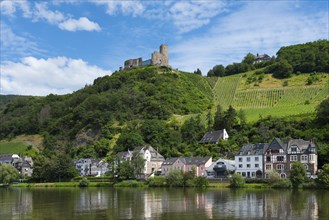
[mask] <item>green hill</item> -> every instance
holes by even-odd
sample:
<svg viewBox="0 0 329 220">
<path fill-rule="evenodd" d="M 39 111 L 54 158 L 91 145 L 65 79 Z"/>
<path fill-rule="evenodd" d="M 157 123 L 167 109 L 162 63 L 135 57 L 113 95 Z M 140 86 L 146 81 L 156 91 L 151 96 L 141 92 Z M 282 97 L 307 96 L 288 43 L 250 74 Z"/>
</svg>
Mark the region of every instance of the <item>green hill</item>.
<svg viewBox="0 0 329 220">
<path fill-rule="evenodd" d="M 269 115 L 282 117 L 292 115 L 296 115 L 314 113 L 317 105 L 329 95 L 329 75 L 324 73 L 322 74 L 317 74 L 318 79 L 315 83 L 308 85 L 308 80 L 311 74 L 306 74 L 290 77 L 292 78 L 282 80 L 273 78 L 271 74 L 262 74 L 261 76 L 257 75 L 252 72 L 242 74 L 218 78 L 217 82 L 213 89 L 214 95 L 215 93 L 214 100 L 215 105 L 220 104 L 225 110 L 230 104 L 236 109 L 245 111 L 248 121 L 254 121 L 262 117 Z M 260 76 L 262 80 L 258 80 Z"/>
</svg>

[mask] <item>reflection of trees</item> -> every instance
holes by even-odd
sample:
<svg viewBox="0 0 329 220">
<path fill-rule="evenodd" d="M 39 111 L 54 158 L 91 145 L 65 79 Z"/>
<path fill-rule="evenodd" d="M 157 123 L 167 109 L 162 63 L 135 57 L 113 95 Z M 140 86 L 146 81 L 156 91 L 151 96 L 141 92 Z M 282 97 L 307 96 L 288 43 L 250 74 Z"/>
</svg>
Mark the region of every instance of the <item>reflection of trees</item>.
<svg viewBox="0 0 329 220">
<path fill-rule="evenodd" d="M 290 199 L 291 200 L 290 202 L 292 211 L 299 216 L 301 216 L 307 207 L 307 199 L 309 198 L 310 194 L 308 191 L 302 190 L 294 190 L 291 192 Z"/>
</svg>

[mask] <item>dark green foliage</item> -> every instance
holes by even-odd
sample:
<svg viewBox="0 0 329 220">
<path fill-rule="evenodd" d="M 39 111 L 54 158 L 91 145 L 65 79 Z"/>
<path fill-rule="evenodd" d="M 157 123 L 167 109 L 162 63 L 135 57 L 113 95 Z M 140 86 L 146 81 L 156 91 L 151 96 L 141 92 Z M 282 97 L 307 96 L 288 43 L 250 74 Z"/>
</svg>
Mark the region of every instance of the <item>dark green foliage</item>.
<svg viewBox="0 0 329 220">
<path fill-rule="evenodd" d="M 143 138 L 142 137 L 138 132 L 134 131 L 124 131 L 120 136 L 116 143 L 115 152 L 126 151 L 129 149 L 129 150 L 133 150 L 135 148 L 144 144 Z"/>
<path fill-rule="evenodd" d="M 230 178 L 230 187 L 235 188 L 241 188 L 245 186 L 245 180 L 240 174 L 234 173 L 236 174 L 232 174 L 232 176 Z"/>
<path fill-rule="evenodd" d="M 286 189 L 292 188 L 292 184 L 290 180 L 291 179 L 279 179 L 279 180 L 271 184 L 272 189 L 273 188 L 277 188 Z"/>
<path fill-rule="evenodd" d="M 301 162 L 298 161 L 293 163 L 290 171 L 290 180 L 292 184 L 293 188 L 297 188 L 306 181 L 306 170 L 304 166 Z"/>
<path fill-rule="evenodd" d="M 124 180 L 133 179 L 134 177 L 134 170 L 132 166 L 131 165 L 130 161 L 122 161 L 124 162 L 120 162 L 118 166 L 118 179 L 120 180 Z"/>
<path fill-rule="evenodd" d="M 79 187 L 88 187 L 89 183 L 89 180 L 85 177 L 83 178 L 79 181 Z"/>
<path fill-rule="evenodd" d="M 232 63 L 234 64 L 230 64 L 225 67 L 225 71 L 226 75 L 232 75 L 241 73 L 246 72 L 248 71 L 250 67 L 249 66 L 247 63 Z"/>
<path fill-rule="evenodd" d="M 320 175 L 319 175 L 317 180 L 318 184 L 322 187 L 329 188 L 329 163 L 326 164 L 322 167 Z"/>
<path fill-rule="evenodd" d="M 217 77 L 221 77 L 225 76 L 225 69 L 223 65 L 218 65 L 214 66 L 211 70 L 208 71 L 207 75 L 208 77 L 212 77 L 216 76 Z"/>
<path fill-rule="evenodd" d="M 167 184 L 172 187 L 183 187 L 184 185 L 184 181 L 183 172 L 181 170 L 177 169 L 174 169 L 170 171 L 167 177 Z"/>
<path fill-rule="evenodd" d="M 318 123 L 322 125 L 329 124 L 329 96 L 328 98 L 321 102 L 317 109 L 316 110 L 317 114 L 316 115 L 316 119 Z"/>
<path fill-rule="evenodd" d="M 315 71 L 320 72 L 329 72 L 329 40 L 319 40 L 313 42 L 285 47 L 280 48 L 280 49 L 277 53 L 277 58 L 280 60 L 286 60 L 292 66 L 295 73 L 299 72 L 303 73 L 307 73 Z"/>
<path fill-rule="evenodd" d="M 280 60 L 279 62 L 275 62 L 275 63 L 267 67 L 266 72 L 274 74 L 273 75 L 273 77 L 281 79 L 284 78 L 289 78 L 291 75 L 293 71 L 293 67 L 285 60 Z"/>
<path fill-rule="evenodd" d="M 202 73 L 200 69 L 198 67 L 196 71 L 194 71 L 194 74 L 201 75 L 202 75 Z"/>
<path fill-rule="evenodd" d="M 0 166 L 0 183 L 9 184 L 18 179 L 19 177 L 19 173 L 12 165 L 8 164 L 3 164 L 1 165 Z"/>
<path fill-rule="evenodd" d="M 183 124 L 181 129 L 182 139 L 185 143 L 190 144 L 197 144 L 200 139 L 201 139 L 205 132 L 205 126 L 201 121 L 200 117 L 199 116 L 195 118 L 193 117 L 189 119 Z"/>
</svg>

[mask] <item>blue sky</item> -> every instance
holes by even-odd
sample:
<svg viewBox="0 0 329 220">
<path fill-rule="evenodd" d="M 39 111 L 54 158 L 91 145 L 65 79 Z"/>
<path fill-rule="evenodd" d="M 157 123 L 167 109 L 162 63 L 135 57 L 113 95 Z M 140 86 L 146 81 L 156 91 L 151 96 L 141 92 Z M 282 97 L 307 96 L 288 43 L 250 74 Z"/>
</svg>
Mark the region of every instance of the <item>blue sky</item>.
<svg viewBox="0 0 329 220">
<path fill-rule="evenodd" d="M 165 42 L 169 47 L 169 62 L 172 67 L 191 72 L 199 68 L 205 76 L 209 69 L 218 64 L 226 65 L 235 62 L 240 62 L 247 52 L 274 55 L 280 47 L 323 39 L 329 39 L 329 0 L 317 0 L 301 1 L 297 0 L 237 1 L 200 0 L 196 1 L 148 0 L 123 1 L 117 0 L 58 0 L 54 1 L 10 0 L 1 0 L 1 64 L 1 94 L 11 94 L 43 96 L 49 94 L 64 94 L 73 92 L 92 82 L 97 77 L 109 75 L 120 67 L 126 59 L 141 57 L 148 60 L 152 52 L 159 49 L 159 45 Z"/>
</svg>

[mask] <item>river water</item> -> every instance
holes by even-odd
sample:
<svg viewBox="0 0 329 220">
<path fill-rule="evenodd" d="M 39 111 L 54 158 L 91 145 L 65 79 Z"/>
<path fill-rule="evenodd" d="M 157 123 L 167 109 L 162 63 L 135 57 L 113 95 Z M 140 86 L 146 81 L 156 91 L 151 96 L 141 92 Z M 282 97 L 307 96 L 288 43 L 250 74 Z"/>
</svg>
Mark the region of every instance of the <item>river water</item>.
<svg viewBox="0 0 329 220">
<path fill-rule="evenodd" d="M 16 219 L 47 220 L 102 220 L 131 219 L 167 219 L 171 220 L 214 219 L 323 219 L 329 220 L 329 191 L 313 191 L 303 190 L 299 191 L 287 190 L 241 189 L 236 190 L 228 189 L 189 189 L 177 188 L 173 189 L 165 188 L 158 189 L 124 188 L 30 188 L 1 188 L 0 189 L 0 220 Z"/>
</svg>

